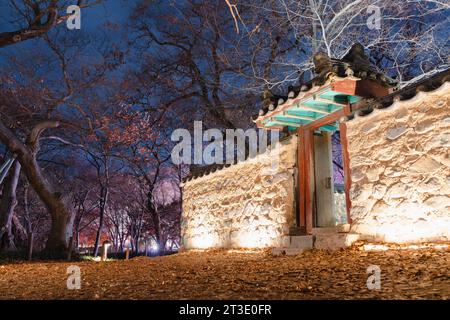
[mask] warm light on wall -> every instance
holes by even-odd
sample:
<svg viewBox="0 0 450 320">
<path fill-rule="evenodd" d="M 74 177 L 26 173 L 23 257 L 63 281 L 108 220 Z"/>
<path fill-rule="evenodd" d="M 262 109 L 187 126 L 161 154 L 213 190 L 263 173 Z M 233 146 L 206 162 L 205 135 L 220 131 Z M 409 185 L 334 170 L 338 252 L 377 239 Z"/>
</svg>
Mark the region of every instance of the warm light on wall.
<svg viewBox="0 0 450 320">
<path fill-rule="evenodd" d="M 200 249 L 205 249 L 217 246 L 218 242 L 215 236 L 211 233 L 206 232 L 199 235 L 194 236 L 190 241 L 191 242 L 190 247 Z"/>
<path fill-rule="evenodd" d="M 377 241 L 391 243 L 414 243 L 443 241 L 450 240 L 449 234 L 450 226 L 450 213 L 446 207 L 439 210 L 427 205 L 406 201 L 397 207 L 391 207 L 385 208 L 372 216 L 368 215 L 361 219 L 355 218 L 352 227 L 352 231 L 365 236 L 371 241 Z"/>
<path fill-rule="evenodd" d="M 254 249 L 277 246 L 279 245 L 281 235 L 277 230 L 277 229 L 271 226 L 259 226 L 255 221 L 252 225 L 245 229 L 237 232 L 225 233 L 221 236 L 216 232 L 207 229 L 206 227 L 202 226 L 198 228 L 196 234 L 186 241 L 188 241 L 187 246 L 192 249 L 225 248 L 243 248 Z"/>
<path fill-rule="evenodd" d="M 277 246 L 277 241 L 280 236 L 273 228 L 265 228 L 261 229 L 254 225 L 247 230 L 239 233 L 237 240 L 233 247 L 250 248 L 260 248 L 273 246 Z"/>
</svg>

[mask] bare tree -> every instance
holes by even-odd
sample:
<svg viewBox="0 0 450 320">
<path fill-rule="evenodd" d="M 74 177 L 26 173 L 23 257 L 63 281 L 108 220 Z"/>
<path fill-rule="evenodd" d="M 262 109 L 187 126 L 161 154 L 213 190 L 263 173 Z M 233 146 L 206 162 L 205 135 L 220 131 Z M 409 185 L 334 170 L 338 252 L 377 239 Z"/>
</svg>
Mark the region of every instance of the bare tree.
<svg viewBox="0 0 450 320">
<path fill-rule="evenodd" d="M 8 176 L 3 187 L 1 198 L 0 207 L 0 251 L 5 250 L 10 250 L 15 249 L 13 238 L 12 229 L 12 222 L 14 211 L 16 207 L 17 203 L 16 191 L 20 176 L 20 172 L 21 168 L 20 164 L 18 160 L 14 160 Z"/>
<path fill-rule="evenodd" d="M 64 201 L 61 193 L 55 191 L 43 174 L 36 158 L 40 148 L 40 138 L 44 131 L 60 127 L 61 122 L 52 117 L 52 112 L 58 104 L 68 99 L 72 94 L 65 62 L 62 67 L 68 91 L 50 103 L 46 102 L 48 115 L 34 118 L 34 124 L 28 132 L 17 134 L 14 129 L 17 125 L 11 118 L 12 113 L 4 108 L 4 101 L 0 100 L 0 106 L 2 114 L 0 121 L 0 140 L 12 153 L 16 154 L 23 171 L 31 185 L 49 210 L 52 220 L 51 232 L 47 242 L 47 250 L 57 252 L 65 252 L 68 244 L 68 228 L 71 218 L 67 205 Z M 11 7 L 17 17 L 14 22 L 20 25 L 16 31 L 0 33 L 0 47 L 4 47 L 30 39 L 44 36 L 54 27 L 69 17 L 57 15 L 62 5 L 59 1 L 53 0 L 48 2 L 36 1 L 11 1 Z M 83 1 L 78 1 L 79 6 L 89 6 Z M 64 58 L 56 52 L 56 59 Z M 15 107 L 24 106 L 20 101 Z M 6 90 L 15 90 L 8 87 Z M 25 108 L 30 111 L 32 107 Z"/>
<path fill-rule="evenodd" d="M 361 42 L 366 49 L 370 49 L 372 62 L 385 72 L 397 78 L 402 85 L 406 85 L 414 77 L 431 72 L 441 65 L 448 65 L 449 46 L 445 33 L 449 26 L 449 4 L 443 1 L 427 1 L 411 0 L 405 1 L 393 0 L 350 0 L 336 1 L 314 0 L 303 1 L 291 0 L 277 0 L 272 2 L 252 1 L 252 6 L 259 12 L 269 14 L 275 11 L 282 21 L 289 24 L 296 38 L 301 40 L 308 49 L 308 57 L 318 51 L 323 51 L 332 57 L 339 58 L 343 56 L 354 42 Z M 296 67 L 300 70 L 311 70 L 312 66 L 310 59 L 299 59 L 295 56 L 287 56 L 274 62 L 275 67 L 288 64 Z M 282 80 L 286 81 L 294 81 L 295 77 L 287 77 Z"/>
</svg>

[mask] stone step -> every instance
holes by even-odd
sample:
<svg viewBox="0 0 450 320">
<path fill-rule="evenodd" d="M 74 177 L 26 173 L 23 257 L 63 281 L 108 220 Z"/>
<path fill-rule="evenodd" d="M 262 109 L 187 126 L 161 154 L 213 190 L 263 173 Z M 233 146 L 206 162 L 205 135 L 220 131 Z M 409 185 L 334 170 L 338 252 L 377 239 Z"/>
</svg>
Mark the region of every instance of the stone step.
<svg viewBox="0 0 450 320">
<path fill-rule="evenodd" d="M 306 250 L 305 249 L 297 248 L 273 248 L 272 251 L 272 255 L 278 256 L 283 255 L 293 256 L 301 253 Z"/>
<path fill-rule="evenodd" d="M 305 236 L 291 236 L 290 239 L 290 245 L 289 247 L 305 249 L 313 249 L 314 237 L 313 235 L 307 235 Z"/>
<path fill-rule="evenodd" d="M 321 234 L 315 234 L 314 248 L 319 249 L 337 250 L 338 249 L 348 247 L 358 240 L 359 240 L 359 234 L 343 233 L 337 233 L 333 234 L 329 233 L 325 233 Z"/>
<path fill-rule="evenodd" d="M 359 240 L 360 236 L 356 234 L 341 232 L 337 232 L 338 228 L 335 227 L 331 228 L 316 228 L 318 229 L 323 229 L 313 235 L 299 236 L 286 236 L 282 238 L 281 246 L 272 249 L 272 255 L 296 255 L 306 250 L 315 249 L 320 249 L 335 250 L 351 246 L 354 242 Z"/>
<path fill-rule="evenodd" d="M 313 247 L 313 242 L 314 236 L 312 235 L 305 235 L 301 236 L 284 236 L 282 239 L 280 247 L 285 248 L 295 248 L 308 249 L 312 249 Z"/>
</svg>

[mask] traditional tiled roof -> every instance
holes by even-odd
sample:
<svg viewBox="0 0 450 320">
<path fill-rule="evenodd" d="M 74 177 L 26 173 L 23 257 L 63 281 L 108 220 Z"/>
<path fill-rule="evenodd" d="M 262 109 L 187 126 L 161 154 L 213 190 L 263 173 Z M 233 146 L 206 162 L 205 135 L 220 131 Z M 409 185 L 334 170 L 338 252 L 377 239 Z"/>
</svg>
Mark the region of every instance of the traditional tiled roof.
<svg viewBox="0 0 450 320">
<path fill-rule="evenodd" d="M 420 92 L 428 92 L 433 91 L 439 88 L 447 82 L 450 82 L 450 68 L 417 82 L 394 92 L 384 97 L 376 99 L 373 99 L 366 101 L 353 111 L 351 115 L 347 116 L 347 121 L 352 119 L 356 116 L 364 116 L 370 114 L 376 109 L 384 109 L 389 107 L 398 101 L 404 101 L 412 99 Z"/>
<path fill-rule="evenodd" d="M 233 164 L 212 164 L 210 165 L 206 165 L 202 166 L 198 165 L 191 165 L 189 174 L 183 181 L 183 182 L 187 181 L 204 176 L 230 166 Z"/>
<path fill-rule="evenodd" d="M 369 59 L 364 53 L 364 49 L 361 44 L 356 43 L 342 59 L 334 59 L 329 57 L 323 53 L 316 54 L 313 59 L 315 66 L 314 70 L 317 76 L 308 82 L 294 86 L 289 86 L 287 95 L 275 95 L 266 89 L 263 94 L 263 106 L 254 122 L 258 123 L 272 116 L 279 115 L 285 106 L 288 107 L 294 102 L 305 98 L 319 92 L 333 82 L 346 79 L 355 81 L 367 79 L 371 80 L 384 87 L 393 88 L 397 86 L 397 82 L 394 80 L 377 71 L 370 63 Z"/>
</svg>

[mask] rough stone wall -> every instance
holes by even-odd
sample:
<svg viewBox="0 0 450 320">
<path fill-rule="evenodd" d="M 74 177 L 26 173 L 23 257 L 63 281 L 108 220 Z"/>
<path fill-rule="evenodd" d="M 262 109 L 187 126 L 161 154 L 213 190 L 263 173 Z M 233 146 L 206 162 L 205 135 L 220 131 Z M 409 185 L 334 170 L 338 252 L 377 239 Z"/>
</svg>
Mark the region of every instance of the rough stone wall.
<svg viewBox="0 0 450 320">
<path fill-rule="evenodd" d="M 335 212 L 336 224 L 346 224 L 347 222 L 346 201 L 346 197 L 344 192 L 334 192 L 334 198 L 333 196 L 334 202 Z"/>
<path fill-rule="evenodd" d="M 253 158 L 210 174 L 184 183 L 183 188 L 183 209 L 181 230 L 182 244 L 184 249 L 203 248 L 269 247 L 281 245 L 282 236 L 288 234 L 289 229 L 295 222 L 294 179 L 294 170 L 296 163 L 297 138 L 294 136 L 286 140 L 282 141 L 274 148 Z"/>
<path fill-rule="evenodd" d="M 352 203 L 351 216 L 353 220 L 352 230 L 362 234 L 373 240 L 392 242 L 412 242 L 446 240 L 450 240 L 450 108 L 449 104 L 450 86 L 448 82 L 434 92 L 417 94 L 411 101 L 396 102 L 387 109 L 377 110 L 365 117 L 358 117 L 347 123 L 349 144 L 350 163 L 352 178 L 351 199 Z"/>
</svg>

